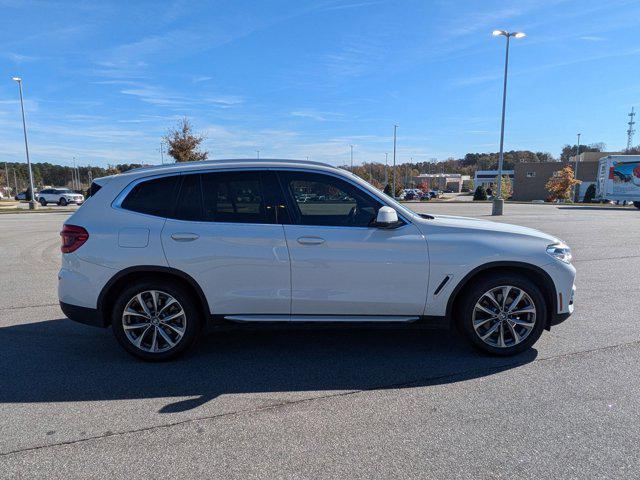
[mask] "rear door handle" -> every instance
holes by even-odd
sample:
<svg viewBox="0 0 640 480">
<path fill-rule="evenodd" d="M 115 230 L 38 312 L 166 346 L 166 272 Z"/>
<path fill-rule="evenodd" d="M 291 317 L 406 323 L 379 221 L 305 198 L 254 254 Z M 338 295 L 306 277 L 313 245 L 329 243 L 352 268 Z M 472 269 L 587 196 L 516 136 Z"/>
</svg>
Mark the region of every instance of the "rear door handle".
<svg viewBox="0 0 640 480">
<path fill-rule="evenodd" d="M 304 236 L 297 239 L 298 243 L 305 245 L 319 245 L 324 243 L 325 241 L 323 238 L 310 236 Z"/>
<path fill-rule="evenodd" d="M 173 233 L 172 235 L 171 233 L 171 237 L 174 241 L 181 242 L 188 242 L 196 240 L 200 237 L 198 235 L 194 233 Z"/>
</svg>

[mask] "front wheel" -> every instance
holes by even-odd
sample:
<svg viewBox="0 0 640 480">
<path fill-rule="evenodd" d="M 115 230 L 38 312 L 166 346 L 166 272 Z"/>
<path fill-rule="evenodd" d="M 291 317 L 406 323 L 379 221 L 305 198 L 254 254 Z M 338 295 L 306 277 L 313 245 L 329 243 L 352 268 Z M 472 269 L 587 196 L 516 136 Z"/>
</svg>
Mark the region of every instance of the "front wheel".
<svg viewBox="0 0 640 480">
<path fill-rule="evenodd" d="M 66 206 L 68 203 L 66 199 L 64 198 L 60 198 L 58 204 L 58 205 L 62 206 Z"/>
<path fill-rule="evenodd" d="M 200 331 L 201 319 L 197 304 L 190 292 L 178 285 L 174 285 L 168 282 L 148 280 L 137 283 L 124 290 L 118 297 L 112 315 L 112 326 L 114 334 L 119 343 L 131 354 L 146 361 L 159 361 L 171 359 L 182 353 L 194 343 Z"/>
<path fill-rule="evenodd" d="M 463 299 L 460 311 L 459 326 L 464 335 L 478 350 L 495 355 L 507 356 L 519 353 L 531 347 L 541 335 L 547 320 L 547 310 L 544 297 L 536 284 L 525 277 L 518 275 L 501 274 L 493 277 L 487 276 L 474 283 L 470 290 Z"/>
<path fill-rule="evenodd" d="M 634 201 L 633 204 L 636 208 L 640 209 L 640 201 Z"/>
</svg>

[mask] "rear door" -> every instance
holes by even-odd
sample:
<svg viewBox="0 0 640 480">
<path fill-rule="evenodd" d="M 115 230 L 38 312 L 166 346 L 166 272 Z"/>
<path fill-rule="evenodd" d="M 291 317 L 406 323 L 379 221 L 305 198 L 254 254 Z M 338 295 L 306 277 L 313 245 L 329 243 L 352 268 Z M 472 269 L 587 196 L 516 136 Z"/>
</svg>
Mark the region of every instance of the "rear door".
<svg viewBox="0 0 640 480">
<path fill-rule="evenodd" d="M 417 227 L 407 221 L 397 228 L 389 229 L 376 228 L 372 224 L 382 203 L 363 189 L 337 176 L 316 172 L 280 171 L 279 176 L 290 205 L 292 224 L 284 226 L 291 259 L 292 285 L 292 319 L 319 321 L 325 318 L 332 322 L 339 316 L 345 321 L 406 321 L 408 317 L 416 317 L 423 314 L 426 303 L 429 265 L 426 240 Z"/>
<path fill-rule="evenodd" d="M 176 207 L 167 220 L 162 233 L 162 241 L 169 265 L 190 275 L 202 288 L 213 314 L 245 316 L 243 320 L 289 320 L 291 295 L 290 264 L 282 223 L 287 222 L 288 214 L 273 173 L 257 170 L 245 171 L 217 171 L 183 175 Z M 278 315 L 283 318 L 256 317 L 259 315 Z"/>
</svg>

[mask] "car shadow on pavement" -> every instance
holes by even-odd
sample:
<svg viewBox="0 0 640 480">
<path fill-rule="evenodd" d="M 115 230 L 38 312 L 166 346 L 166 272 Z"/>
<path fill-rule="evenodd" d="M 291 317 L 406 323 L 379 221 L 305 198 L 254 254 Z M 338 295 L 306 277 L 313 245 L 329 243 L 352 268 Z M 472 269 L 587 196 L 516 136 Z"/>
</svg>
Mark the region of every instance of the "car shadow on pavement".
<svg viewBox="0 0 640 480">
<path fill-rule="evenodd" d="M 440 385 L 491 375 L 529 363 L 537 357 L 537 350 L 531 349 L 515 357 L 503 358 L 486 356 L 476 352 L 454 334 L 443 331 L 336 329 L 247 331 L 214 333 L 202 338 L 195 348 L 175 361 L 162 363 L 145 363 L 130 356 L 119 347 L 110 331 L 83 326 L 66 319 L 59 319 L 0 328 L 0 403 L 65 402 L 176 397 L 197 397 L 168 404 L 161 409 L 161 414 L 191 410 L 223 394 L 263 392 L 330 391 L 366 390 Z"/>
<path fill-rule="evenodd" d="M 604 210 L 616 212 L 628 212 L 632 209 L 629 207 L 606 206 L 588 205 L 574 205 L 572 206 L 558 206 L 557 208 L 560 210 Z"/>
</svg>

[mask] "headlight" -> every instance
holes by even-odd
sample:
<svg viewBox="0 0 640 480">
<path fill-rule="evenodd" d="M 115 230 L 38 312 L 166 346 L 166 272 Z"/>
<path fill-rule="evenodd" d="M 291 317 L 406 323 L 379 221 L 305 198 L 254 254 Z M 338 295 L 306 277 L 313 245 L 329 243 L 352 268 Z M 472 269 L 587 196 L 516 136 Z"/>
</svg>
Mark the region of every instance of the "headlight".
<svg viewBox="0 0 640 480">
<path fill-rule="evenodd" d="M 570 247 L 565 244 L 561 242 L 547 246 L 546 252 L 553 257 L 565 263 L 569 264 L 572 260 L 572 256 Z"/>
</svg>

